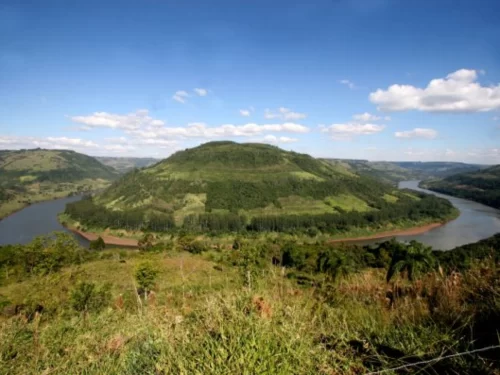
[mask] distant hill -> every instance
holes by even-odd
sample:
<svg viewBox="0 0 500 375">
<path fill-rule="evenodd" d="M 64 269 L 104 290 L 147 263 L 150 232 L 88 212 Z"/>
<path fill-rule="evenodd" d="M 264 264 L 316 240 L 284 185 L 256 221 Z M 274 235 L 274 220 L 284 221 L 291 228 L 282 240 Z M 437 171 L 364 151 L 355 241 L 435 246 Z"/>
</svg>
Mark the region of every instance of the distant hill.
<svg viewBox="0 0 500 375">
<path fill-rule="evenodd" d="M 55 150 L 32 149 L 28 150 L 0 150 L 0 218 L 5 216 L 31 203 L 61 197 L 80 192 L 101 189 L 109 185 L 111 181 L 119 177 L 119 173 L 111 167 L 102 164 L 94 158 L 83 154 L 68 150 Z"/>
<path fill-rule="evenodd" d="M 341 165 L 352 170 L 354 172 L 359 174 L 373 177 L 387 183 L 395 184 L 401 181 L 408 180 L 422 180 L 432 178 L 443 178 L 458 173 L 478 171 L 486 166 L 454 162 L 397 162 L 373 161 L 350 159 L 323 159 L 335 165 Z"/>
<path fill-rule="evenodd" d="M 499 165 L 473 172 L 456 174 L 445 178 L 441 180 L 429 181 L 424 182 L 422 186 L 435 191 L 451 195 L 476 201 L 496 208 L 500 208 L 500 165 Z"/>
<path fill-rule="evenodd" d="M 58 182 L 70 182 L 89 178 L 92 179 L 105 179 L 110 180 L 118 178 L 118 173 L 112 168 L 104 165 L 92 157 L 74 151 L 66 150 L 54 150 L 33 149 L 29 150 L 0 150 L 0 184 L 7 185 L 13 182 L 41 182 L 45 181 Z"/>
<path fill-rule="evenodd" d="M 160 160 L 159 159 L 151 158 L 122 157 L 97 157 L 95 158 L 103 164 L 111 167 L 121 173 L 125 173 L 133 169 L 147 167 L 156 163 Z"/>
<path fill-rule="evenodd" d="M 240 144 L 232 142 L 212 142 L 193 148 L 178 152 L 152 166 L 126 174 L 91 201 L 83 201 L 68 206 L 67 211 L 73 218 L 91 225 L 136 228 L 156 222 L 163 228 L 170 226 L 189 228 L 240 228 L 246 225 L 262 229 L 292 227 L 313 227 L 316 219 L 320 226 L 340 219 L 339 227 L 348 228 L 350 221 L 362 225 L 389 219 L 395 212 L 406 220 L 407 209 L 419 204 L 420 198 L 416 194 L 399 191 L 393 187 L 366 176 L 361 176 L 342 165 L 334 165 L 307 155 L 282 150 L 274 146 L 259 144 Z M 281 217 L 296 214 L 293 219 L 276 219 L 271 224 L 266 217 Z M 322 215 L 335 215 L 322 218 L 317 218 Z M 313 220 L 308 215 L 318 215 Z M 420 208 L 413 210 L 416 215 Z"/>
</svg>

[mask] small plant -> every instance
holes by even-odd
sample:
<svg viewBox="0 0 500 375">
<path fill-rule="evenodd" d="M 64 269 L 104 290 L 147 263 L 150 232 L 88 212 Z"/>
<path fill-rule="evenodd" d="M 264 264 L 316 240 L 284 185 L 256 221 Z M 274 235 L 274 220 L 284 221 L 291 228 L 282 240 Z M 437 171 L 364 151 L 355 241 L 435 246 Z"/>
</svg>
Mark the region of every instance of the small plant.
<svg viewBox="0 0 500 375">
<path fill-rule="evenodd" d="M 101 311 L 105 307 L 108 305 L 111 298 L 110 285 L 106 284 L 99 287 L 95 283 L 87 282 L 80 282 L 71 293 L 70 299 L 72 308 L 76 311 L 84 313 Z"/>
<path fill-rule="evenodd" d="M 101 236 L 99 236 L 96 240 L 90 241 L 89 248 L 91 250 L 101 250 L 105 249 L 105 243 Z"/>
<path fill-rule="evenodd" d="M 150 251 L 153 247 L 155 238 L 153 234 L 151 233 L 145 233 L 144 235 L 138 242 L 139 249 L 142 251 Z"/>
<path fill-rule="evenodd" d="M 147 299 L 148 292 L 154 287 L 158 273 L 158 270 L 151 264 L 147 262 L 144 262 L 139 264 L 136 270 L 135 275 L 135 279 L 140 289 L 144 294 L 144 299 Z"/>
</svg>

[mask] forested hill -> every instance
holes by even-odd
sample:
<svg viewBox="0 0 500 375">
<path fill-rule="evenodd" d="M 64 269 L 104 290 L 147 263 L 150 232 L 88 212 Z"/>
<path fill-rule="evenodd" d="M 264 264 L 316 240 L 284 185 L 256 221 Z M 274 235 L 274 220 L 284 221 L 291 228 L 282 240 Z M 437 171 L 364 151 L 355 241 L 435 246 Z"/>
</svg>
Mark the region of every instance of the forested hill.
<svg viewBox="0 0 500 375">
<path fill-rule="evenodd" d="M 0 151 L 0 184 L 7 185 L 21 181 L 36 182 L 50 181 L 51 182 L 71 182 L 86 179 L 103 179 L 110 180 L 118 178 L 118 173 L 112 168 L 104 165 L 92 157 L 69 150 L 57 150 L 32 149 L 28 150 L 4 150 Z"/>
<path fill-rule="evenodd" d="M 329 232 L 347 230 L 355 226 L 360 227 L 377 226 L 381 223 L 397 225 L 404 221 L 439 220 L 453 211 L 447 202 L 435 202 L 435 198 L 425 198 L 409 192 L 399 191 L 393 187 L 366 176 L 359 176 L 346 168 L 316 159 L 308 155 L 285 151 L 273 146 L 261 144 L 240 144 L 232 142 L 212 142 L 194 148 L 181 151 L 150 167 L 128 173 L 95 198 L 68 205 L 66 213 L 84 225 L 100 227 L 125 227 L 129 229 L 167 230 L 175 227 L 190 230 L 292 230 L 299 228 L 321 227 Z"/>
<path fill-rule="evenodd" d="M 500 209 L 500 164 L 480 171 L 469 173 L 464 173 L 453 175 L 442 180 L 424 182 L 423 186 L 427 188 L 438 192 L 472 200 Z"/>
</svg>

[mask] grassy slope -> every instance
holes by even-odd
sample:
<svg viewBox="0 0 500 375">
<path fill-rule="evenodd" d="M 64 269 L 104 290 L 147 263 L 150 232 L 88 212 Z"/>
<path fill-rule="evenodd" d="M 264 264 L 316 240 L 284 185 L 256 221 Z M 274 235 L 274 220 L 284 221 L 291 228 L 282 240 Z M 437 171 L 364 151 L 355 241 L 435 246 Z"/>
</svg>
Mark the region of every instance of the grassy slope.
<svg viewBox="0 0 500 375">
<path fill-rule="evenodd" d="M 411 291 L 431 290 L 439 307 L 433 314 L 429 309 L 431 298 L 402 297 L 389 309 L 385 296 L 388 286 L 384 280 L 385 270 L 371 269 L 351 276 L 331 289 L 301 287 L 285 277 L 281 269 L 273 267 L 261 269 L 254 279 L 252 289 L 244 288 L 239 268 L 215 266 L 213 259 L 223 256 L 215 252 L 197 256 L 181 253 L 146 254 L 108 250 L 99 254 L 102 259 L 65 269 L 53 275 L 36 277 L 0 288 L 0 295 L 12 303 L 39 303 L 46 309 L 31 321 L 18 317 L 0 319 L 0 374 L 7 374 L 170 374 L 357 374 L 369 372 L 372 364 L 378 369 L 394 367 L 402 363 L 386 357 L 388 348 L 410 355 L 438 357 L 442 352 L 455 353 L 461 344 L 450 325 L 456 317 L 465 321 L 471 307 L 462 302 L 464 291 L 493 289 L 488 275 L 478 269 L 462 276 L 457 285 L 455 276 L 447 278 L 437 274 L 429 275 L 416 288 L 399 281 L 398 285 Z M 77 282 L 90 280 L 99 284 L 111 283 L 113 297 L 109 309 L 83 317 L 70 309 L 68 297 Z M 144 259 L 152 263 L 161 271 L 155 288 L 156 296 L 147 306 L 138 302 L 133 281 L 134 269 Z M 458 358 L 433 369 L 438 373 L 453 363 L 452 373 L 475 373 Z"/>
<path fill-rule="evenodd" d="M 500 208 L 500 166 L 495 166 L 475 172 L 458 174 L 450 176 L 442 180 L 427 181 L 422 185 L 432 190 L 476 201 L 496 208 Z"/>
<path fill-rule="evenodd" d="M 377 197 L 394 194 L 400 194 L 384 184 L 371 180 L 364 180 L 352 171 L 341 165 L 332 165 L 324 161 L 317 160 L 309 156 L 281 150 L 276 147 L 259 144 L 238 144 L 231 142 L 213 142 L 195 148 L 176 153 L 167 159 L 150 167 L 124 177 L 95 199 L 98 203 L 110 209 L 121 210 L 133 207 L 174 213 L 175 221 L 181 224 L 184 217 L 189 214 L 206 212 L 207 208 L 228 211 L 231 207 L 224 204 L 233 199 L 235 204 L 242 204 L 240 211 L 250 217 L 254 215 L 287 213 L 292 214 L 336 212 L 336 207 L 345 210 L 367 211 L 371 209 L 370 202 Z M 311 198 L 310 188 L 325 182 L 334 187 L 331 194 L 320 199 Z M 269 191 L 276 192 L 276 197 L 268 201 L 259 198 L 269 195 Z M 300 181 L 301 186 L 295 187 L 293 181 Z M 218 194 L 222 196 L 215 199 Z"/>
<path fill-rule="evenodd" d="M 36 149 L 14 151 L 4 150 L 0 151 L 0 219 L 22 208 L 31 203 L 67 196 L 68 194 L 80 191 L 89 191 L 101 189 L 109 185 L 109 181 L 117 178 L 118 174 L 111 168 L 103 165 L 93 158 L 89 156 L 66 150 L 49 150 Z"/>
</svg>

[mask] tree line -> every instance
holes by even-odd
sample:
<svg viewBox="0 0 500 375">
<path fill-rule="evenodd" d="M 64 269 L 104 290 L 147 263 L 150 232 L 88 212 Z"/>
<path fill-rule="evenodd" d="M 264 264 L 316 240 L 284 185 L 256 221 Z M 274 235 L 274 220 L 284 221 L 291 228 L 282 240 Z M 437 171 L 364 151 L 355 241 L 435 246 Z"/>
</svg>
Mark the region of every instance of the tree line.
<svg viewBox="0 0 500 375">
<path fill-rule="evenodd" d="M 300 214 L 268 215 L 256 216 L 249 219 L 245 216 L 235 212 L 219 213 L 206 212 L 199 214 L 192 214 L 185 217 L 182 225 L 177 229 L 173 213 L 149 212 L 144 209 L 133 209 L 121 211 L 114 211 L 96 204 L 90 197 L 67 205 L 65 213 L 85 226 L 92 227 L 163 232 L 181 229 L 191 232 L 239 232 L 243 231 L 258 232 L 270 232 L 319 231 L 332 234 L 344 232 L 354 228 L 381 226 L 389 222 L 418 221 L 423 219 L 442 220 L 448 217 L 453 210 L 453 206 L 446 200 L 429 195 L 421 195 L 419 200 L 401 198 L 397 203 L 391 204 L 386 203 L 380 206 L 380 209 L 366 212 L 350 212 L 317 214 Z"/>
</svg>

